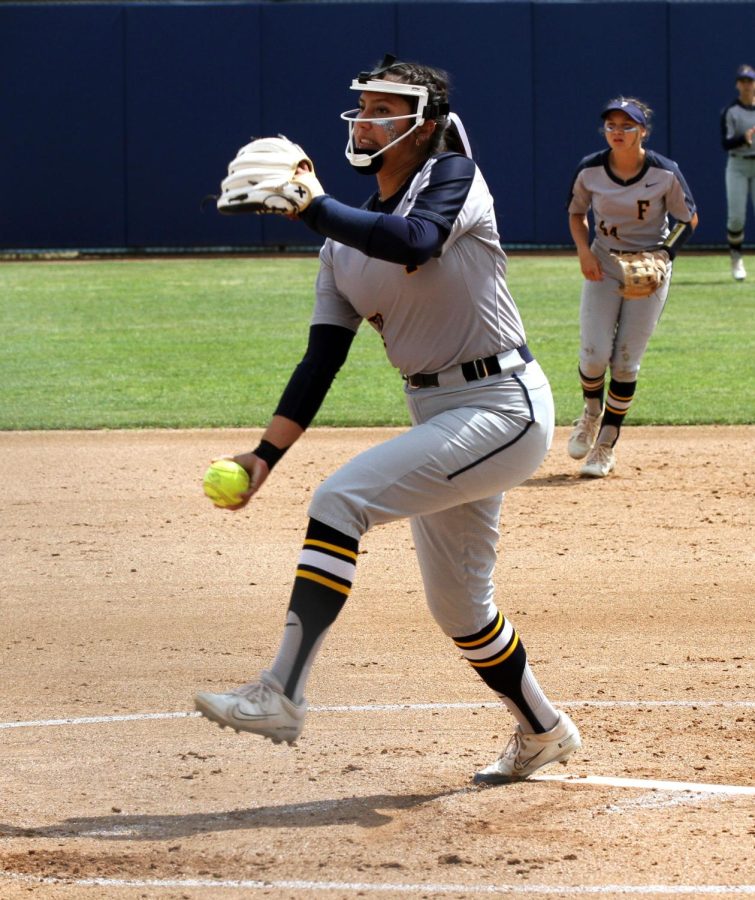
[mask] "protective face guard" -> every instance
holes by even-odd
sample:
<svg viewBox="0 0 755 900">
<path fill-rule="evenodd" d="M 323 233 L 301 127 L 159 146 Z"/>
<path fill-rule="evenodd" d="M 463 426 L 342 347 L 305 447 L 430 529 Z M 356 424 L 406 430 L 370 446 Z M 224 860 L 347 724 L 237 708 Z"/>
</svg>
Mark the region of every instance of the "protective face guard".
<svg viewBox="0 0 755 900">
<path fill-rule="evenodd" d="M 348 122 L 349 134 L 345 152 L 346 157 L 352 166 L 359 167 L 369 166 L 374 159 L 405 138 L 425 122 L 424 114 L 428 105 L 429 93 L 427 86 L 377 79 L 361 80 L 357 78 L 352 81 L 350 90 L 367 91 L 400 95 L 417 101 L 416 112 L 405 115 L 389 117 L 363 118 L 359 116 L 360 109 L 349 110 L 341 114 L 340 118 Z M 379 150 L 368 152 L 357 150 L 354 143 L 354 126 L 357 121 L 368 122 L 393 122 L 413 118 L 415 121 L 411 128 Z"/>
</svg>

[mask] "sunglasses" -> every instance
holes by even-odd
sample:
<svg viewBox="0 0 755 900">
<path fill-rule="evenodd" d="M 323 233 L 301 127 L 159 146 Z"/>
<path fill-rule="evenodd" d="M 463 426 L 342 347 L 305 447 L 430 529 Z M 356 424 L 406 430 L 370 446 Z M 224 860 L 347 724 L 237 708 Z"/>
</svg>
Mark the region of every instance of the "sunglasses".
<svg viewBox="0 0 755 900">
<path fill-rule="evenodd" d="M 602 129 L 605 133 L 615 133 L 619 132 L 624 134 L 628 134 L 636 132 L 640 129 L 638 125 L 617 125 L 609 123 L 605 123 Z"/>
</svg>

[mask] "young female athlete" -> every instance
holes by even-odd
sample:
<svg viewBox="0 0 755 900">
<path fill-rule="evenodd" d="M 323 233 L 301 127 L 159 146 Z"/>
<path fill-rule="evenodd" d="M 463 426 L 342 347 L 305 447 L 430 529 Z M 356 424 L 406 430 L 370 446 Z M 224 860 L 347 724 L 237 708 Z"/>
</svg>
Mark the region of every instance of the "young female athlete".
<svg viewBox="0 0 755 900">
<path fill-rule="evenodd" d="M 727 234 L 731 260 L 731 270 L 733 278 L 738 281 L 746 280 L 746 271 L 742 253 L 748 202 L 755 208 L 755 147 L 753 143 L 755 136 L 755 68 L 744 63 L 738 69 L 736 75 L 737 98 L 727 105 L 721 115 L 721 133 L 722 145 L 727 154 L 725 177 L 727 202 Z"/>
<path fill-rule="evenodd" d="M 581 296 L 579 374 L 584 401 L 583 413 L 576 421 L 567 447 L 573 459 L 587 458 L 580 471 L 584 476 L 605 477 L 615 468 L 614 447 L 635 392 L 641 360 L 666 302 L 671 278 L 671 261 L 698 223 L 694 200 L 677 164 L 643 146 L 650 133 L 651 109 L 638 99 L 620 97 L 608 103 L 601 113 L 603 133 L 609 148 L 585 157 L 579 164 L 572 184 L 568 206 L 570 232 L 575 243 L 584 280 Z M 669 258 L 666 281 L 648 298 L 628 300 L 622 296 L 622 271 L 612 254 L 663 249 Z M 605 375 L 610 366 L 610 381 L 604 407 Z M 592 212 L 594 236 L 591 243 L 588 210 Z M 669 230 L 669 213 L 678 223 Z"/>
<path fill-rule="evenodd" d="M 546 764 L 567 759 L 581 744 L 576 725 L 550 703 L 533 675 L 519 634 L 497 605 L 493 580 L 500 509 L 504 492 L 522 483 L 538 468 L 552 442 L 553 408 L 549 383 L 527 347 L 523 325 L 506 283 L 506 258 L 500 246 L 491 194 L 470 153 L 460 120 L 449 112 L 447 76 L 439 70 L 386 57 L 380 66 L 355 78 L 350 88 L 359 92 L 359 107 L 342 115 L 350 127 L 345 156 L 358 171 L 376 175 L 377 190 L 359 210 L 325 195 L 316 198 L 300 217 L 324 237 L 307 351 L 286 388 L 257 449 L 234 457 L 252 476 L 247 500 L 259 490 L 275 464 L 311 423 L 347 353 L 360 323 L 366 319 L 381 335 L 389 360 L 402 374 L 412 428 L 357 456 L 323 482 L 311 499 L 308 525 L 277 657 L 258 680 L 226 693 L 198 693 L 195 702 L 200 712 L 217 723 L 290 743 L 300 735 L 306 710 L 305 684 L 319 647 L 350 593 L 362 536 L 373 527 L 402 518 L 409 518 L 429 608 L 440 627 L 517 720 L 515 733 L 498 760 L 474 776 L 478 782 L 502 782 L 524 778 Z"/>
</svg>

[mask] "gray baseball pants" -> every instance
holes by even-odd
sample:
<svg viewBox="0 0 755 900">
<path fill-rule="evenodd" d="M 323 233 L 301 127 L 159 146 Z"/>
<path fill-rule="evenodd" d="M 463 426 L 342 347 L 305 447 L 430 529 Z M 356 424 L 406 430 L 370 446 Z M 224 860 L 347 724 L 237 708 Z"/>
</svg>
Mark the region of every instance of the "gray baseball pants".
<svg viewBox="0 0 755 900">
<path fill-rule="evenodd" d="M 554 425 L 554 408 L 549 384 L 538 362 L 522 363 L 517 371 L 456 387 L 405 389 L 413 426 L 405 432 L 358 455 L 322 483 L 313 496 L 308 515 L 357 539 L 376 525 L 409 517 L 430 612 L 448 636 L 472 635 L 490 622 L 496 612 L 493 578 L 499 534 L 499 516 L 504 492 L 521 484 L 537 470 L 551 445 Z"/>
<path fill-rule="evenodd" d="M 725 176 L 727 203 L 727 232 L 732 235 L 736 235 L 744 231 L 746 220 L 748 199 L 750 199 L 753 209 L 755 209 L 755 158 L 745 159 L 740 157 L 730 156 L 727 162 Z"/>
<path fill-rule="evenodd" d="M 622 275 L 619 265 L 603 247 L 593 244 L 592 249 L 600 261 L 604 276 L 602 282 L 584 281 L 581 295 L 580 316 L 580 343 L 579 366 L 584 375 L 591 378 L 599 377 L 610 367 L 612 377 L 621 382 L 636 382 L 642 359 L 665 305 L 671 280 L 671 265 L 665 283 L 651 297 L 625 301 L 621 294 Z"/>
</svg>

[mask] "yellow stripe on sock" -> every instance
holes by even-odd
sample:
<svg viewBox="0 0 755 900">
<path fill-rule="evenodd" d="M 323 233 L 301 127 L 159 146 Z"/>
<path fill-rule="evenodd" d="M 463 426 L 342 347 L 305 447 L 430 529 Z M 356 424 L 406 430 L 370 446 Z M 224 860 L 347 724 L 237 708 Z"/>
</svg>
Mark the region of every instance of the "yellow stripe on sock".
<svg viewBox="0 0 755 900">
<path fill-rule="evenodd" d="M 305 539 L 304 546 L 315 546 L 334 551 L 341 555 L 349 557 L 357 561 L 358 555 L 356 552 L 322 541 L 311 539 Z"/>
<path fill-rule="evenodd" d="M 459 648 L 471 648 L 479 646 L 487 642 L 499 632 L 502 626 L 503 620 L 503 616 L 499 610 L 498 616 L 491 630 L 485 635 L 479 639 L 471 642 L 453 641 Z"/>
<path fill-rule="evenodd" d="M 314 581 L 330 588 L 347 596 L 350 594 L 350 587 L 344 585 L 334 581 L 316 573 L 301 569 L 297 569 L 296 576 Z"/>
<path fill-rule="evenodd" d="M 519 641 L 519 636 L 515 633 L 514 639 L 506 651 L 495 659 L 482 662 L 469 661 L 472 666 L 476 668 L 490 667 L 498 664 L 506 660 L 514 651 Z"/>
</svg>

